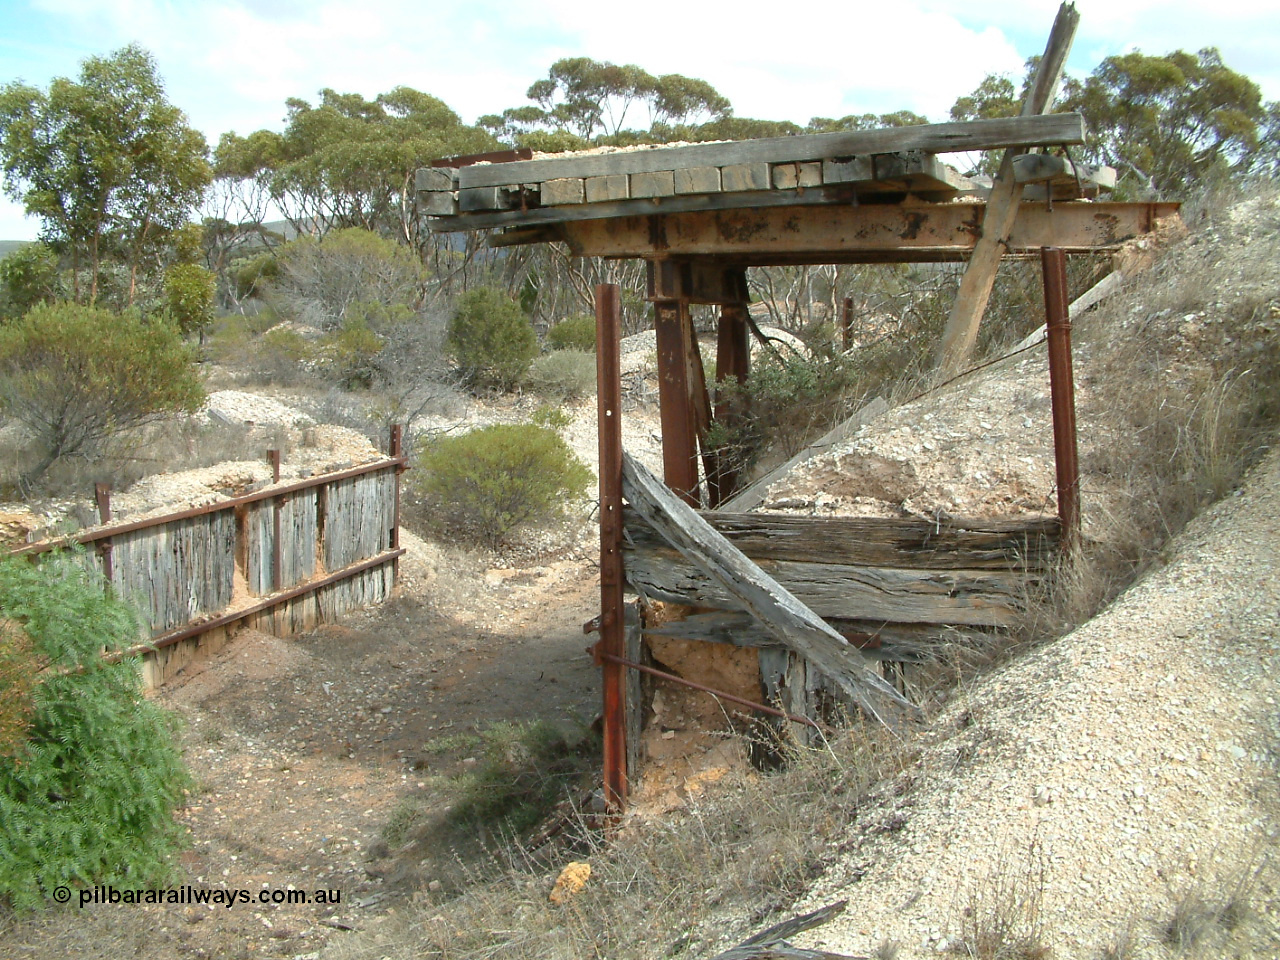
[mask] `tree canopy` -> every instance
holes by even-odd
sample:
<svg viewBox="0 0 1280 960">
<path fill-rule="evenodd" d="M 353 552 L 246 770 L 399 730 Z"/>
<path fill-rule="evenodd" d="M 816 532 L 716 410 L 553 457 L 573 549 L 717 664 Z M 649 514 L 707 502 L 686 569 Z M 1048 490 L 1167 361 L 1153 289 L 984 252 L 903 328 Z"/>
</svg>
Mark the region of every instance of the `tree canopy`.
<svg viewBox="0 0 1280 960">
<path fill-rule="evenodd" d="M 212 178 L 204 136 L 189 126 L 183 112 L 168 102 L 150 54 L 133 44 L 106 56 L 85 59 L 78 80 L 55 78 L 46 91 L 15 81 L 0 88 L 0 148 L 6 193 L 23 203 L 27 213 L 42 219 L 42 239 L 71 258 L 74 269 L 74 294 L 80 299 L 79 266 L 89 268 L 88 301 L 97 299 L 100 266 L 107 255 L 119 257 L 129 269 L 131 297 L 141 261 L 169 232 L 186 222 Z"/>
</svg>

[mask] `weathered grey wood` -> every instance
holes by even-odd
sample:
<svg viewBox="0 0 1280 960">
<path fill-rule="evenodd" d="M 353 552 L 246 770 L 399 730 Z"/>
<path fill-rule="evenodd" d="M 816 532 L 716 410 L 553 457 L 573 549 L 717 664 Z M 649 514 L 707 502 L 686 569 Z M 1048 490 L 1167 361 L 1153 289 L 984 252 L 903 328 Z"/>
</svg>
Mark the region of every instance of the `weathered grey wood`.
<svg viewBox="0 0 1280 960">
<path fill-rule="evenodd" d="M 624 174 L 586 178 L 585 183 L 585 195 L 587 203 L 598 203 L 629 199 L 629 177 Z"/>
<path fill-rule="evenodd" d="M 909 624 L 824 617 L 831 628 L 852 642 L 870 659 L 900 662 L 924 662 L 935 658 L 944 645 L 958 644 L 978 648 L 989 646 L 996 635 L 984 630 L 947 624 Z M 646 633 L 686 640 L 727 643 L 741 647 L 759 648 L 762 658 L 768 650 L 785 649 L 749 615 L 741 612 L 716 610 L 691 614 L 680 620 L 672 620 L 646 629 Z"/>
<path fill-rule="evenodd" d="M 712 193 L 720 193 L 722 185 L 720 168 L 708 166 L 674 170 L 674 186 L 676 195 Z"/>
<path fill-rule="evenodd" d="M 942 623 L 975 626 L 1011 626 L 1022 616 L 1027 579 L 1013 572 L 986 570 L 923 570 L 839 564 L 765 560 L 754 566 L 821 618 L 871 619 L 905 623 Z M 624 555 L 628 582 L 635 590 L 652 599 L 697 607 L 732 610 L 745 609 L 736 591 L 703 572 L 698 565 L 680 554 L 629 543 Z"/>
<path fill-rule="evenodd" d="M 1057 517 L 1026 520 L 949 519 L 936 521 L 910 519 L 834 518 L 727 512 L 721 509 L 702 513 L 711 526 L 755 562 L 771 560 L 943 570 L 960 569 L 1045 572 L 1058 557 L 1060 525 Z M 626 535 L 636 549 L 662 550 L 665 540 L 634 509 L 623 512 Z"/>
<path fill-rule="evenodd" d="M 1017 151 L 1009 147 L 1005 153 L 987 205 L 987 214 L 952 307 L 936 357 L 936 362 L 942 377 L 957 373 L 967 361 L 976 342 L 978 329 L 991 293 L 999 263 L 1008 248 L 1008 242 L 1019 207 L 1023 186 L 1013 176 L 1013 159 Z M 1030 90 L 1022 108 L 1022 119 L 1029 119 L 1047 109 L 1056 91 L 1079 21 L 1079 15 L 1072 4 L 1063 3 L 1060 8 Z"/>
<path fill-rule="evenodd" d="M 787 461 L 751 483 L 719 506 L 721 511 L 728 512 L 746 512 L 754 509 L 762 503 L 770 487 L 797 466 L 847 438 L 863 425 L 888 412 L 889 404 L 882 398 L 876 397 L 815 442 Z"/>
<path fill-rule="evenodd" d="M 543 205 L 580 204 L 585 202 L 584 180 L 580 178 L 563 178 L 555 180 L 546 181 L 541 184 L 540 201 Z"/>
<path fill-rule="evenodd" d="M 507 209 L 510 205 L 510 191 L 501 187 L 484 187 L 460 190 L 458 194 L 459 208 L 464 213 L 471 212 L 501 210 Z"/>
<path fill-rule="evenodd" d="M 461 207 L 455 194 L 442 192 L 420 194 L 417 203 L 419 213 L 429 216 L 454 216 L 460 213 Z"/>
<path fill-rule="evenodd" d="M 727 165 L 721 168 L 721 189 L 725 192 L 737 192 L 753 190 L 766 190 L 771 188 L 770 167 L 768 162 L 761 162 Z"/>
<path fill-rule="evenodd" d="M 675 192 L 673 171 L 664 170 L 660 171 L 630 174 L 629 192 L 632 198 L 647 198 L 672 196 Z"/>
<path fill-rule="evenodd" d="M 1116 171 L 1113 167 L 1073 163 L 1069 158 L 1048 154 L 1024 154 L 1013 157 L 1013 176 L 1019 182 L 1025 184 L 1040 184 L 1044 183 L 1072 187 L 1078 184 L 1083 188 L 1093 186 L 1105 189 L 1114 189 L 1116 182 Z"/>
<path fill-rule="evenodd" d="M 874 166 L 869 156 L 856 156 L 837 160 L 822 160 L 821 172 L 823 183 L 838 183 L 868 181 L 874 179 Z"/>
<path fill-rule="evenodd" d="M 580 156 L 471 166 L 459 169 L 459 186 L 465 188 L 541 182 L 562 177 L 585 177 L 624 173 L 630 174 L 754 162 L 780 163 L 916 150 L 932 153 L 964 152 L 1027 144 L 1078 144 L 1084 141 L 1084 122 L 1080 114 L 1059 114 L 1044 116 L 1008 118 L 798 136 L 700 144 Z"/>
<path fill-rule="evenodd" d="M 918 717 L 920 711 L 874 672 L 873 662 L 859 653 L 815 614 L 710 527 L 695 511 L 680 500 L 635 459 L 623 453 L 624 494 L 629 502 L 703 573 L 751 613 L 784 644 L 806 658 L 834 680 L 865 714 L 887 724 L 904 713 Z"/>
<path fill-rule="evenodd" d="M 822 164 L 818 162 L 775 164 L 772 169 L 772 185 L 778 189 L 793 189 L 803 187 L 813 187 L 822 185 Z"/>
<path fill-rule="evenodd" d="M 415 187 L 417 191 L 453 191 L 457 189 L 456 170 L 448 168 L 419 168 L 415 175 Z"/>
</svg>

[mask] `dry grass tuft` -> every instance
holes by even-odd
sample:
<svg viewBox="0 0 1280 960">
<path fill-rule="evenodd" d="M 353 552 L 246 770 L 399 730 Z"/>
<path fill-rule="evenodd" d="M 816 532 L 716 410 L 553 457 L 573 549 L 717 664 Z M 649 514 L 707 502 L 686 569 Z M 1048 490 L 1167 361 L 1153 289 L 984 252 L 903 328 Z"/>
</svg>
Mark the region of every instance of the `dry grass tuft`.
<svg viewBox="0 0 1280 960">
<path fill-rule="evenodd" d="M 976 960 L 1047 960 L 1052 956 L 1040 911 L 1046 876 L 1046 861 L 1038 844 L 1033 844 L 1022 863 L 1017 863 L 1006 851 L 997 856 L 986 877 L 969 889 L 967 899 L 960 911 L 959 930 L 951 945 L 951 952 Z"/>
</svg>

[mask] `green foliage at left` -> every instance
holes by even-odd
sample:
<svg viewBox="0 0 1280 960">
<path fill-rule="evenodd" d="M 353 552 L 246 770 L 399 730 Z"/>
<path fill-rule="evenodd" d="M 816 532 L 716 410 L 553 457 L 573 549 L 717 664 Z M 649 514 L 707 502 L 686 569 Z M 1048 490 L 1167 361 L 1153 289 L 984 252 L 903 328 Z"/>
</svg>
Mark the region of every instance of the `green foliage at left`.
<svg viewBox="0 0 1280 960">
<path fill-rule="evenodd" d="M 183 343 L 177 328 L 168 322 L 63 302 L 36 306 L 21 319 L 0 327 L 0 411 L 22 424 L 37 446 L 37 462 L 25 473 L 24 480 L 33 484 L 60 458 L 92 454 L 117 435 L 172 411 L 194 412 L 205 399 L 192 353 Z"/>
<path fill-rule="evenodd" d="M 184 836 L 173 815 L 191 782 L 176 745 L 173 719 L 143 697 L 135 660 L 107 663 L 102 649 L 119 650 L 137 641 L 137 621 L 127 606 L 107 595 L 75 555 L 52 555 L 36 566 L 21 558 L 0 558 L 0 662 L 25 662 L 29 668 L 48 667 L 33 683 L 28 673 L 19 677 L 31 707 L 24 737 L 0 755 L 0 898 L 21 909 L 40 906 L 56 887 L 106 883 L 146 886 L 165 882 L 172 872 L 171 858 Z M 0 697 L 9 698 L 14 690 L 0 686 Z"/>
<path fill-rule="evenodd" d="M 44 243 L 30 243 L 0 260 L 0 318 L 18 318 L 38 303 L 50 303 L 63 295 L 57 253 Z"/>
<path fill-rule="evenodd" d="M 536 335 L 527 317 L 518 304 L 499 290 L 491 288 L 477 288 L 464 294 L 448 324 L 446 346 L 457 364 L 463 380 L 474 387 L 512 390 L 522 381 L 538 351 Z"/>
</svg>

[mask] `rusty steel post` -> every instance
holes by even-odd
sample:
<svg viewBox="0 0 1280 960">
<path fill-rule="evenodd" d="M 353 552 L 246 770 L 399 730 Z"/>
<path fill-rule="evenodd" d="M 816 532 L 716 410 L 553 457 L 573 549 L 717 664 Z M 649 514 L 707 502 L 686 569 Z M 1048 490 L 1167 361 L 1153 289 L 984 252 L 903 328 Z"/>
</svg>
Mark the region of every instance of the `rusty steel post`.
<svg viewBox="0 0 1280 960">
<path fill-rule="evenodd" d="M 842 351 L 846 352 L 850 350 L 852 346 L 853 334 L 853 297 L 845 297 L 843 303 L 843 309 L 841 321 L 842 345 Z"/>
<path fill-rule="evenodd" d="M 665 483 L 684 501 L 694 507 L 700 506 L 697 454 L 697 440 L 688 365 L 688 336 L 685 329 L 689 321 L 687 303 L 678 299 L 654 302 L 659 384 L 659 399 Z"/>
<path fill-rule="evenodd" d="M 601 612 L 597 662 L 602 668 L 603 706 L 603 762 L 605 799 L 608 810 L 620 812 L 628 794 L 626 762 L 625 695 L 624 668 L 615 660 L 625 654 L 623 591 L 624 577 L 622 551 L 622 476 L 621 385 L 619 341 L 621 322 L 620 286 L 613 284 L 600 284 L 596 288 L 598 418 Z"/>
<path fill-rule="evenodd" d="M 95 483 L 95 498 L 99 516 L 99 522 L 104 525 L 110 523 L 112 519 L 111 500 L 111 488 L 109 483 Z M 111 538 L 106 538 L 99 542 L 98 549 L 102 564 L 102 568 L 106 589 L 110 591 L 113 578 L 113 550 Z"/>
<path fill-rule="evenodd" d="M 1042 266 L 1044 286 L 1051 395 L 1059 517 L 1061 523 L 1063 550 L 1069 552 L 1074 548 L 1080 535 L 1079 478 L 1075 399 L 1071 350 L 1071 330 L 1064 250 L 1054 247 L 1043 247 L 1042 252 Z"/>
<path fill-rule="evenodd" d="M 716 381 L 717 385 L 733 377 L 741 387 L 748 380 L 750 367 L 750 348 L 747 315 L 748 305 L 744 302 L 722 303 L 717 329 Z M 716 454 L 716 477 L 708 478 L 709 506 L 713 509 L 733 495 L 738 483 L 737 471 L 726 468 L 724 454 Z M 718 390 L 715 411 L 716 420 L 731 427 L 740 422 L 745 415 L 745 396 L 739 393 L 728 399 Z"/>
</svg>

